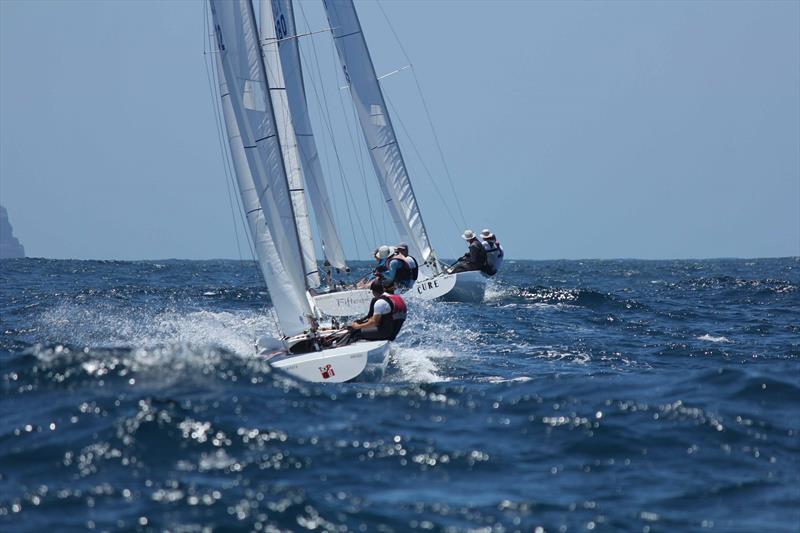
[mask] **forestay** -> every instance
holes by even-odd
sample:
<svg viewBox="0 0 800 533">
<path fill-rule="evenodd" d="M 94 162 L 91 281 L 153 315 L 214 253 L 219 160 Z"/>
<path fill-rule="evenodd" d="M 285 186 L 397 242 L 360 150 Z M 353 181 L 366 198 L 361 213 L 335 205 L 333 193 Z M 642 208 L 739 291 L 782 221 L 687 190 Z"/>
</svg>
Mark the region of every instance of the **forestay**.
<svg viewBox="0 0 800 533">
<path fill-rule="evenodd" d="M 216 64 L 219 71 L 220 89 L 225 122 L 239 188 L 261 268 L 284 334 L 288 336 L 298 334 L 308 327 L 307 317 L 312 313 L 305 294 L 302 256 L 279 143 L 260 52 L 254 14 L 249 0 L 230 1 L 222 0 L 210 0 L 215 35 L 218 52 Z"/>
<path fill-rule="evenodd" d="M 359 119 L 366 143 L 388 208 L 402 239 L 408 242 L 411 254 L 426 261 L 431 258 L 433 252 L 409 178 L 385 102 L 352 0 L 323 0 L 336 47 Z"/>
<path fill-rule="evenodd" d="M 274 87 L 285 87 L 283 93 L 288 101 L 288 107 L 307 189 L 314 211 L 319 232 L 326 258 L 335 268 L 343 269 L 347 267 L 343 247 L 335 227 L 331 205 L 324 179 L 310 120 L 300 58 L 293 8 L 290 0 L 260 0 L 260 17 L 262 37 L 264 41 L 265 60 L 269 69 L 274 59 L 281 65 L 273 69 L 282 74 L 282 82 Z M 276 110 L 276 118 L 281 122 Z"/>
</svg>

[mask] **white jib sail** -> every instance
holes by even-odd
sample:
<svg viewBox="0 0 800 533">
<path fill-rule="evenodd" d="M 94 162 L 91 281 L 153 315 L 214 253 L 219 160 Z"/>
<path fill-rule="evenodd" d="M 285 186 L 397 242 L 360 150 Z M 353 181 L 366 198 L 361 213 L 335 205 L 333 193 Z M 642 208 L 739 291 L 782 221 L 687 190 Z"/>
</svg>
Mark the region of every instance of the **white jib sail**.
<svg viewBox="0 0 800 533">
<path fill-rule="evenodd" d="M 336 47 L 365 138 L 386 202 L 401 238 L 408 241 L 411 254 L 426 261 L 432 256 L 433 251 L 410 181 L 367 46 L 352 0 L 323 0 Z"/>
<path fill-rule="evenodd" d="M 263 57 L 277 128 L 281 142 L 285 168 L 295 215 L 296 223 L 306 270 L 306 282 L 309 287 L 316 287 L 320 285 L 320 278 L 318 270 L 310 218 L 307 205 L 305 187 L 299 151 L 287 95 L 287 91 L 276 38 L 276 29 L 272 19 L 270 5 L 262 2 L 260 6 L 260 34 Z"/>
<path fill-rule="evenodd" d="M 261 266 L 283 333 L 290 336 L 301 332 L 308 327 L 307 317 L 312 313 L 305 294 L 304 265 L 280 148 L 263 68 L 252 6 L 249 0 L 233 2 L 222 0 L 210 0 L 217 48 L 217 65 L 220 72 L 220 89 L 229 141 L 240 191 Z"/>
<path fill-rule="evenodd" d="M 260 15 L 262 38 L 275 38 L 277 45 L 285 90 L 308 194 L 312 204 L 326 257 L 333 267 L 343 269 L 347 268 L 343 247 L 335 226 L 330 201 L 326 187 L 309 116 L 293 9 L 291 0 L 261 0 Z M 268 65 L 272 54 L 268 54 L 265 47 L 265 59 Z M 272 43 L 272 51 L 276 44 Z"/>
</svg>

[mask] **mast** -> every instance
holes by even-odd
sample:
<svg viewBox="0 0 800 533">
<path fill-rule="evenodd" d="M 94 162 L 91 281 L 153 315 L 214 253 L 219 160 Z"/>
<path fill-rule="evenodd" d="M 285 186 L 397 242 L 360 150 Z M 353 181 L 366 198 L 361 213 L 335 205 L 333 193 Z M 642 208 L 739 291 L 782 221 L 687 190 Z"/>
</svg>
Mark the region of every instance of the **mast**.
<svg viewBox="0 0 800 533">
<path fill-rule="evenodd" d="M 310 119 L 300 57 L 300 53 L 292 0 L 260 0 L 262 37 L 271 37 L 275 39 L 275 44 L 265 43 L 264 49 L 277 47 L 280 68 L 292 124 L 309 198 L 313 207 L 325 257 L 334 268 L 346 271 L 347 265 L 341 239 L 336 229 L 330 199 L 326 186 Z M 265 57 L 269 66 L 269 55 L 265 53 Z"/>
<path fill-rule="evenodd" d="M 249 30 L 253 32 L 259 52 L 256 68 L 260 69 L 260 79 L 266 89 L 265 97 L 268 103 L 267 107 L 272 126 L 273 138 L 277 145 L 281 155 L 279 162 L 280 171 L 274 179 L 279 182 L 282 177 L 289 197 L 288 207 L 291 214 L 291 222 L 289 225 L 295 230 L 289 238 L 293 237 L 299 253 L 303 284 L 305 290 L 310 288 L 308 277 L 313 272 L 317 272 L 316 262 L 312 265 L 307 265 L 298 225 L 298 219 L 293 198 L 292 186 L 288 177 L 284 160 L 281 140 L 276 121 L 274 109 L 270 93 L 269 81 L 263 59 L 263 52 L 260 47 L 258 30 L 252 0 L 238 0 L 246 4 L 250 15 L 246 22 Z M 280 195 L 280 190 L 275 192 Z"/>
<path fill-rule="evenodd" d="M 306 200 L 306 190 L 302 171 L 298 144 L 287 95 L 286 82 L 284 78 L 284 69 L 281 64 L 276 36 L 276 29 L 272 19 L 272 12 L 270 4 L 262 0 L 260 7 L 260 26 L 261 48 L 266 77 L 269 83 L 269 89 L 276 121 L 276 129 L 279 135 L 290 194 L 295 215 L 295 220 L 304 261 L 307 287 L 316 287 L 320 286 L 320 280 L 308 206 Z"/>
<path fill-rule="evenodd" d="M 311 309 L 305 294 L 306 289 L 303 259 L 281 149 L 258 40 L 258 35 L 252 5 L 249 0 L 228 1 L 222 0 L 209 0 L 218 52 L 216 62 L 218 68 L 223 111 L 240 192 L 259 257 L 259 263 L 270 293 L 283 333 L 290 336 L 301 332 L 310 326 Z"/>
<path fill-rule="evenodd" d="M 323 0 L 336 47 L 359 119 L 365 141 L 389 211 L 401 237 L 408 242 L 412 254 L 427 262 L 432 259 L 436 269 L 435 256 L 408 174 L 385 101 L 356 11 L 352 0 Z"/>
</svg>

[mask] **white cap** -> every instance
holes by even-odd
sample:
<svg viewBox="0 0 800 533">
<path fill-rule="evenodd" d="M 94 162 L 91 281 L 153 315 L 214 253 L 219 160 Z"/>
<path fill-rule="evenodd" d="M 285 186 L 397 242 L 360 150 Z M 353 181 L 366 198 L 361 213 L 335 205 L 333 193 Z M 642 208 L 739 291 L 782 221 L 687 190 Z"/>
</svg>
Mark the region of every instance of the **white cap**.
<svg viewBox="0 0 800 533">
<path fill-rule="evenodd" d="M 493 233 L 488 229 L 483 229 L 481 232 L 481 236 L 484 240 L 489 239 L 491 239 L 495 237 Z"/>
<path fill-rule="evenodd" d="M 377 254 L 377 258 L 380 259 L 385 259 L 390 255 L 391 251 L 390 247 L 386 245 L 383 245 L 379 247 Z"/>
<path fill-rule="evenodd" d="M 468 241 L 473 239 L 475 238 L 475 234 L 474 233 L 471 229 L 468 229 L 463 232 L 462 237 L 464 239 Z"/>
</svg>

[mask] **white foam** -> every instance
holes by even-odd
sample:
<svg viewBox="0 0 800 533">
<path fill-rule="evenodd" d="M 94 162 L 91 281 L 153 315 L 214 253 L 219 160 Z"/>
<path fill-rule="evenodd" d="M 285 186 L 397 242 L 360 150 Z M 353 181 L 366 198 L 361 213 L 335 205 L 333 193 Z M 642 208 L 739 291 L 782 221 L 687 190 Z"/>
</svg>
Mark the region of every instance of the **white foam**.
<svg viewBox="0 0 800 533">
<path fill-rule="evenodd" d="M 64 302 L 43 313 L 36 321 L 40 336 L 39 342 L 46 344 L 64 344 L 79 348 L 122 348 L 131 350 L 134 363 L 139 369 L 158 368 L 163 365 L 210 364 L 226 355 L 219 350 L 242 357 L 254 357 L 254 339 L 263 335 L 279 336 L 274 318 L 267 310 L 210 311 L 193 309 L 159 308 L 154 309 L 135 305 L 128 307 L 103 302 L 98 305 L 89 305 L 77 302 Z M 482 334 L 469 328 L 452 308 L 439 302 L 422 302 L 413 307 L 391 355 L 388 380 L 418 383 L 442 382 L 448 380 L 444 359 L 457 357 L 479 357 L 479 346 L 484 344 Z M 88 361 L 91 370 L 96 365 Z"/>
<path fill-rule="evenodd" d="M 538 302 L 537 303 L 529 304 L 528 307 L 532 307 L 537 309 L 548 310 L 564 311 L 576 307 L 571 305 L 562 303 L 557 303 L 555 304 Z"/>
<path fill-rule="evenodd" d="M 489 302 L 504 299 L 514 295 L 514 289 L 509 287 L 505 287 L 494 281 L 489 281 L 487 284 L 484 295 L 484 302 Z"/>
<path fill-rule="evenodd" d="M 545 358 L 561 361 L 567 361 L 581 364 L 585 364 L 591 361 L 591 357 L 588 353 L 575 351 L 563 351 L 555 349 L 547 349 L 543 355 Z"/>
<path fill-rule="evenodd" d="M 439 350 L 431 348 L 416 348 L 395 346 L 392 353 L 390 365 L 399 370 L 399 380 L 417 383 L 429 383 L 449 381 L 449 378 L 442 376 L 436 362 L 436 359 L 447 357 L 454 357 L 453 353 L 446 350 Z"/>
<path fill-rule="evenodd" d="M 729 339 L 723 336 L 713 336 L 709 334 L 705 334 L 696 338 L 699 340 L 717 343 L 732 343 Z"/>
<path fill-rule="evenodd" d="M 265 313 L 246 312 L 242 313 L 198 311 L 185 314 L 175 312 L 156 317 L 167 327 L 153 339 L 156 343 L 171 342 L 176 338 L 181 341 L 195 344 L 216 346 L 243 356 L 251 356 L 254 352 L 254 339 L 259 335 L 269 335 L 277 336 L 277 329 L 271 317 Z"/>
<path fill-rule="evenodd" d="M 255 311 L 227 312 L 165 310 L 156 313 L 133 310 L 126 312 L 119 309 L 102 306 L 91 307 L 66 303 L 49 310 L 40 317 L 38 324 L 47 337 L 44 341 L 92 347 L 148 349 L 160 346 L 187 344 L 216 347 L 247 357 L 254 353 L 253 342 L 257 335 L 276 334 L 275 322 L 269 314 Z"/>
<path fill-rule="evenodd" d="M 504 378 L 500 376 L 492 376 L 483 379 L 486 381 L 493 384 L 518 382 L 522 383 L 532 381 L 534 378 L 527 376 L 521 376 L 513 378 Z"/>
<path fill-rule="evenodd" d="M 524 343 L 517 343 L 513 345 L 515 352 L 533 355 L 540 358 L 581 364 L 589 363 L 592 359 L 589 353 L 558 346 L 546 345 L 539 345 Z"/>
</svg>

